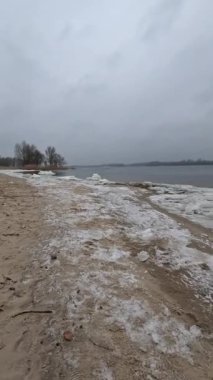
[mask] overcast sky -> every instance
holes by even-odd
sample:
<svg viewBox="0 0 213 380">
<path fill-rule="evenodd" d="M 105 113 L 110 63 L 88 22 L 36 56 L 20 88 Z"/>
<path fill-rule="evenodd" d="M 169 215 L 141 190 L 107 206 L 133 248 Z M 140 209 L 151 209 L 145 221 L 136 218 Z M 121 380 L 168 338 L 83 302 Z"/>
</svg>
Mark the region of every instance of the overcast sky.
<svg viewBox="0 0 213 380">
<path fill-rule="evenodd" d="M 68 162 L 74 164 L 116 162 L 132 162 L 152 160 L 173 160 L 185 158 L 213 158 L 213 0 L 18 0 L 0 0 L 0 155 L 13 154 L 13 146 L 24 139 L 43 149 L 50 144 L 55 145 L 60 153 L 64 154 Z"/>
</svg>

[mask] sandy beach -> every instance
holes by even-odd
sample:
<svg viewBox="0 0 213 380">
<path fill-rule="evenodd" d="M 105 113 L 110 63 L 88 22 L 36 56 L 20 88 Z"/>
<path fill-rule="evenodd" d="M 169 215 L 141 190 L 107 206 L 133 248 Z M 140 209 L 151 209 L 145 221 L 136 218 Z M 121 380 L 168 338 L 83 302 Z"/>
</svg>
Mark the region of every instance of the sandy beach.
<svg viewBox="0 0 213 380">
<path fill-rule="evenodd" d="M 213 370 L 212 273 L 213 269 L 212 190 L 170 186 L 164 187 L 118 185 L 95 178 L 88 180 L 46 178 L 49 176 L 30 176 L 25 179 L 0 174 L 0 356 L 1 380 L 54 380 L 58 379 L 89 380 L 156 380 L 213 380 Z"/>
<path fill-rule="evenodd" d="M 1 379 L 22 379 L 27 377 L 31 370 L 31 364 L 36 367 L 36 356 L 33 348 L 38 340 L 39 326 L 39 317 L 33 315 L 19 316 L 15 317 L 16 314 L 24 310 L 29 310 L 34 309 L 34 293 L 36 281 L 40 279 L 39 267 L 33 264 L 33 255 L 41 237 L 42 213 L 38 210 L 42 210 L 42 201 L 36 190 L 31 186 L 27 185 L 25 181 L 0 175 L 0 254 L 1 252 L 0 263 L 1 270 L 0 277 L 0 328 L 1 332 L 0 341 L 0 357 Z M 30 356 L 33 351 L 33 357 Z M 38 374 L 35 378 L 39 378 Z"/>
</svg>

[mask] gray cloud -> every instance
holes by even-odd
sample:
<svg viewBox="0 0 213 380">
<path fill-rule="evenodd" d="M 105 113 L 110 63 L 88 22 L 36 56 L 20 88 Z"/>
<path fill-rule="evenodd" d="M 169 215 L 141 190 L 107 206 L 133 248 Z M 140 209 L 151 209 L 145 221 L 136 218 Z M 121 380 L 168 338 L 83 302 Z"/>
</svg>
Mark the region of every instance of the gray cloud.
<svg viewBox="0 0 213 380">
<path fill-rule="evenodd" d="M 141 21 L 141 28 L 143 31 L 142 39 L 149 39 L 149 40 L 161 37 L 162 33 L 169 33 L 170 29 L 173 25 L 175 21 L 179 16 L 179 13 L 184 5 L 184 0 L 172 0 L 174 1 L 166 0 L 162 0 L 155 4 L 152 8 L 148 18 L 143 17 Z"/>
<path fill-rule="evenodd" d="M 211 88 L 213 76 L 213 50 L 212 45 L 213 29 L 211 16 L 213 9 L 212 0 L 176 0 L 116 1 L 108 0 L 98 1 L 50 0 L 42 1 L 22 0 L 18 2 L 0 0 L 0 154 L 12 154 L 14 143 L 24 139 L 39 145 L 43 150 L 47 144 L 55 144 L 71 163 L 128 162 L 158 159 L 164 160 L 197 157 L 212 158 L 213 122 L 213 94 Z"/>
</svg>

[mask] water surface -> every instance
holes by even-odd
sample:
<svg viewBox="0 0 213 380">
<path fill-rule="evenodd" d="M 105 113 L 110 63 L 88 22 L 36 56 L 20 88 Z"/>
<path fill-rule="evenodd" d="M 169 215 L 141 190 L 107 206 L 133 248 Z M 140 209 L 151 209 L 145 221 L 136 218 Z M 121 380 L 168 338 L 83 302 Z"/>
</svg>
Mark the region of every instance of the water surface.
<svg viewBox="0 0 213 380">
<path fill-rule="evenodd" d="M 114 181 L 129 182 L 139 182 L 148 181 L 160 183 L 181 184 L 186 184 L 203 187 L 213 187 L 213 166 L 209 165 L 205 165 L 199 166 L 164 166 L 150 167 L 142 166 L 134 167 L 130 166 L 120 167 L 109 167 L 111 166 L 99 167 L 96 166 L 92 167 L 77 167 L 76 169 L 64 171 L 62 175 L 73 175 L 79 178 L 83 179 L 93 175 L 93 173 L 97 173 L 103 178 Z"/>
</svg>

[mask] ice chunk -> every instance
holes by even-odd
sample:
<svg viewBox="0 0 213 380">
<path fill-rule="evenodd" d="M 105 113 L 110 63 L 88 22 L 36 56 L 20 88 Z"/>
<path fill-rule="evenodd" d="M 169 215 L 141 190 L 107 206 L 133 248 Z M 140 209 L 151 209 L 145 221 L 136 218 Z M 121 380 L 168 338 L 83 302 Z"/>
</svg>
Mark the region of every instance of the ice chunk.
<svg viewBox="0 0 213 380">
<path fill-rule="evenodd" d="M 148 260 L 149 259 L 149 255 L 146 251 L 142 251 L 138 253 L 137 256 L 140 261 L 144 262 Z"/>
<path fill-rule="evenodd" d="M 99 174 L 95 173 L 92 175 L 92 176 L 87 178 L 87 179 L 96 181 L 100 181 L 101 180 L 101 176 Z"/>
<path fill-rule="evenodd" d="M 53 176 L 57 174 L 51 171 L 41 171 L 43 170 L 39 171 L 39 175 L 44 175 Z"/>
</svg>

